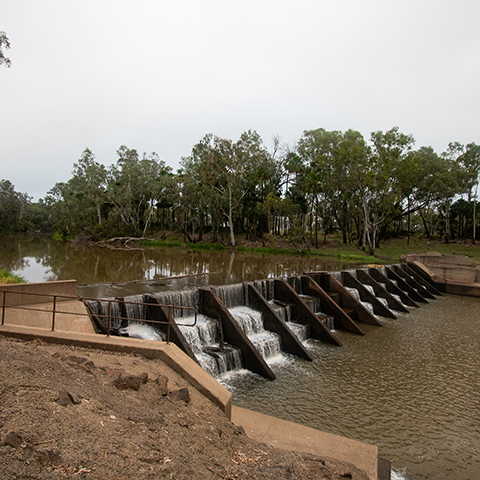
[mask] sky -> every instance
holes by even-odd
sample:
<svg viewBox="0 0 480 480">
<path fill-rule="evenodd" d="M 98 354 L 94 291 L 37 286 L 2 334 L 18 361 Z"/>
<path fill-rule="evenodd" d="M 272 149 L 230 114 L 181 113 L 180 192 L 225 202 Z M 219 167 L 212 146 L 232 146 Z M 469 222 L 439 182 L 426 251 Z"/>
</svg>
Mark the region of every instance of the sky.
<svg viewBox="0 0 480 480">
<path fill-rule="evenodd" d="M 401 132 L 414 135 L 416 147 L 431 146 L 441 154 L 451 141 L 480 143 L 480 2 L 476 0 L 234 0 L 81 0 L 0 0 L 0 31 L 6 32 L 12 47 L 3 53 L 11 59 L 11 67 L 0 66 L 0 178 L 11 181 L 18 192 L 27 193 L 35 200 L 42 198 L 56 183 L 70 180 L 73 167 L 85 148 L 91 148 L 98 162 L 109 166 L 117 161 L 117 149 L 123 144 L 141 154 L 154 152 L 176 171 L 180 161 L 207 132 L 236 141 L 244 130 L 256 130 L 270 149 L 274 135 L 292 147 L 306 129 L 359 130 L 368 140 L 371 132 L 398 126 Z"/>
</svg>

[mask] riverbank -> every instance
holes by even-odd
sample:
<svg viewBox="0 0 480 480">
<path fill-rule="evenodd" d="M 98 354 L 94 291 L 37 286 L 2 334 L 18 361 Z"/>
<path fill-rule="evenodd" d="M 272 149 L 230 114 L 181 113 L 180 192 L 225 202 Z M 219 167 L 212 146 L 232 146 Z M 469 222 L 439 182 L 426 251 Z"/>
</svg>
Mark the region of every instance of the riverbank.
<svg viewBox="0 0 480 480">
<path fill-rule="evenodd" d="M 44 344 L 40 341 L 27 342 L 0 337 L 0 376 L 4 379 L 0 391 L 2 410 L 0 414 L 0 452 L 2 459 L 0 478 L 58 479 L 62 478 L 109 479 L 175 478 L 234 479 L 342 479 L 365 480 L 367 476 L 352 465 L 309 454 L 284 451 L 248 438 L 216 407 L 180 376 L 160 361 L 148 360 L 138 355 L 113 353 L 87 348 Z M 121 372 L 144 379 L 133 388 L 119 382 Z"/>
<path fill-rule="evenodd" d="M 247 253 L 269 255 L 295 255 L 324 257 L 341 260 L 355 261 L 367 263 L 399 263 L 402 255 L 414 252 L 430 253 L 435 252 L 450 255 L 463 255 L 480 263 L 480 242 L 475 244 L 470 240 L 452 240 L 447 245 L 443 239 L 430 239 L 423 237 L 413 236 L 408 240 L 404 238 L 396 238 L 383 241 L 377 249 L 374 256 L 369 255 L 358 247 L 356 243 L 344 244 L 339 234 L 328 235 L 325 243 L 320 242 L 317 248 L 314 244 L 310 244 L 293 242 L 286 237 L 276 237 L 270 236 L 266 239 L 251 240 L 238 235 L 236 247 L 232 247 L 224 243 L 212 243 L 207 235 L 202 241 L 193 243 L 186 243 L 177 235 L 169 234 L 163 239 L 159 240 L 153 237 L 148 239 L 135 242 L 139 247 L 155 248 L 178 247 L 194 250 L 214 252 L 219 251 L 234 251 L 240 253 Z"/>
</svg>

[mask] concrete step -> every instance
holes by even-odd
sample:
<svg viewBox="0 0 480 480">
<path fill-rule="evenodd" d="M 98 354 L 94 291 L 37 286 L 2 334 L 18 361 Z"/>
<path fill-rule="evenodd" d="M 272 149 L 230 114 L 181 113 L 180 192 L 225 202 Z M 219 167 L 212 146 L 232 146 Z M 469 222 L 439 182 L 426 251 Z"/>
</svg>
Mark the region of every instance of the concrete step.
<svg viewBox="0 0 480 480">
<path fill-rule="evenodd" d="M 349 462 L 365 472 L 370 480 L 378 480 L 378 447 L 328 433 L 308 427 L 238 407 L 232 406 L 232 422 L 238 426 L 242 426 L 248 437 L 284 450 L 314 454 L 320 457 L 330 457 L 342 461 Z"/>
</svg>

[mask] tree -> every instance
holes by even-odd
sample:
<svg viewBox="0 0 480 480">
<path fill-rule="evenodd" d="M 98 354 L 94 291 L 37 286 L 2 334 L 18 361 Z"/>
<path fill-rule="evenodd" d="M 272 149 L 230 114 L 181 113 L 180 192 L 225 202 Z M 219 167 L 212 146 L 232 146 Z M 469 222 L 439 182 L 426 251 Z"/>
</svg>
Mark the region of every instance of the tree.
<svg viewBox="0 0 480 480">
<path fill-rule="evenodd" d="M 480 169 L 480 145 L 476 145 L 475 143 L 470 143 L 465 147 L 464 152 L 459 158 L 459 160 L 462 164 L 466 172 L 466 179 L 467 185 L 466 185 L 468 196 L 468 202 L 473 198 L 473 242 L 475 242 L 476 236 L 476 203 L 478 190 Z"/>
<path fill-rule="evenodd" d="M 11 60 L 7 57 L 5 56 L 3 52 L 3 48 L 6 50 L 10 48 L 10 43 L 8 38 L 4 31 L 0 31 L 0 65 L 5 65 L 8 69 L 11 65 Z"/>
<path fill-rule="evenodd" d="M 186 175 L 193 175 L 202 191 L 204 196 L 208 197 L 213 210 L 218 209 L 228 224 L 231 245 L 235 247 L 235 215 L 241 211 L 244 199 L 248 193 L 253 191 L 260 177 L 259 170 L 269 156 L 257 132 L 250 130 L 241 134 L 239 140 L 235 143 L 228 139 L 221 138 L 208 134 L 197 144 L 193 148 L 190 157 L 182 159 L 182 166 Z"/>
<path fill-rule="evenodd" d="M 148 156 L 145 152 L 140 160 L 136 150 L 121 146 L 117 152 L 118 158 L 117 163 L 110 168 L 108 176 L 107 197 L 114 207 L 114 211 L 121 220 L 127 229 L 135 234 L 144 236 L 152 219 L 155 203 L 162 195 L 161 179 L 170 173 L 170 170 L 154 151 Z"/>
<path fill-rule="evenodd" d="M 0 231 L 15 230 L 20 230 L 21 228 L 20 222 L 21 222 L 25 205 L 29 203 L 30 200 L 28 195 L 16 192 L 13 184 L 8 180 L 2 179 L 0 182 Z"/>
<path fill-rule="evenodd" d="M 364 180 L 361 190 L 361 199 L 364 218 L 364 233 L 363 248 L 368 244 L 370 255 L 374 255 L 378 239 L 378 230 L 380 226 L 392 213 L 400 197 L 400 186 L 398 180 L 398 171 L 403 159 L 411 149 L 415 141 L 413 136 L 401 133 L 398 127 L 394 127 L 386 132 L 377 131 L 371 133 L 372 147 L 367 159 L 363 176 Z"/>
</svg>

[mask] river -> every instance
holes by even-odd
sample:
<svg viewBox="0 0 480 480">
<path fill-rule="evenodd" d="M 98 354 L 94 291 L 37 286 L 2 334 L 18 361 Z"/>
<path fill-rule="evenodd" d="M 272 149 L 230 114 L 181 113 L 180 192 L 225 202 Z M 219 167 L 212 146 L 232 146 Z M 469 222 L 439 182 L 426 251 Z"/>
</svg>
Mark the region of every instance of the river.
<svg viewBox="0 0 480 480">
<path fill-rule="evenodd" d="M 76 279 L 79 284 L 79 294 L 88 297 L 109 297 L 210 284 L 221 285 L 261 279 L 301 274 L 306 271 L 323 270 L 330 271 L 354 267 L 355 263 L 319 257 L 251 254 L 226 251 L 218 252 L 192 250 L 180 247 L 168 248 L 117 250 L 96 246 L 57 241 L 42 236 L 6 236 L 0 243 L 0 268 L 6 269 L 22 276 L 29 282 L 35 282 Z"/>
<path fill-rule="evenodd" d="M 438 298 L 395 319 L 382 319 L 383 328 L 361 324 L 366 336 L 337 332 L 343 346 L 336 347 L 312 341 L 307 345 L 315 361 L 307 362 L 289 357 L 271 366 L 278 378 L 271 382 L 247 373 L 233 375 L 225 381 L 237 405 L 378 446 L 380 455 L 392 461 L 394 466 L 430 480 L 478 480 L 480 476 L 480 398 L 479 391 L 480 357 L 479 299 L 449 295 Z M 187 284 L 232 283 L 260 278 L 298 274 L 308 270 L 336 270 L 352 268 L 352 264 L 307 257 L 194 252 L 183 249 L 116 251 L 91 247 L 80 247 L 44 239 L 16 240 L 9 238 L 0 246 L 0 266 L 24 275 L 28 281 L 58 280 L 75 278 L 84 285 L 82 294 L 103 296 L 182 287 Z M 132 282 L 117 285 L 110 282 Z"/>
</svg>

